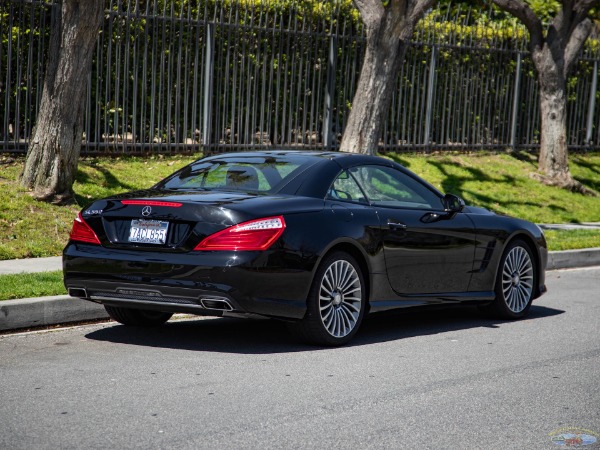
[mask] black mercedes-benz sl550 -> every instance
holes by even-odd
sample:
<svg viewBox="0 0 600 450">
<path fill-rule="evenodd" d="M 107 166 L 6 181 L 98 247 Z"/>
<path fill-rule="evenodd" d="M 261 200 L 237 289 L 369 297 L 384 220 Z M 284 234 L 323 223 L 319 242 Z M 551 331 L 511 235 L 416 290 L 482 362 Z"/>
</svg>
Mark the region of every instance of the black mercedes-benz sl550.
<svg viewBox="0 0 600 450">
<path fill-rule="evenodd" d="M 93 202 L 77 215 L 63 257 L 64 281 L 70 295 L 103 304 L 112 319 L 129 326 L 161 325 L 176 313 L 285 319 L 291 331 L 302 340 L 323 345 L 342 345 L 356 334 L 366 313 L 425 305 L 477 304 L 485 311 L 507 320 L 525 317 L 533 300 L 545 291 L 546 243 L 542 231 L 535 224 L 466 205 L 458 196 L 442 193 L 401 165 L 380 157 L 332 152 L 286 151 L 261 151 L 210 156 L 192 163 L 147 190 L 122 194 Z"/>
</svg>

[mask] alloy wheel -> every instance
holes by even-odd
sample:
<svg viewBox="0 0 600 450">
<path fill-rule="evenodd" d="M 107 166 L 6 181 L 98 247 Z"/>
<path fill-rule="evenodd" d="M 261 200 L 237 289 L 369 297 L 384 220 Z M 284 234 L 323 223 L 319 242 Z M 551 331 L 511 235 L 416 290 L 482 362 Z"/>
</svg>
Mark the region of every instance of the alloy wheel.
<svg viewBox="0 0 600 450">
<path fill-rule="evenodd" d="M 533 286 L 533 266 L 530 255 L 524 247 L 516 246 L 507 254 L 502 271 L 502 294 L 508 308 L 514 313 L 521 313 L 527 306 L 532 296 Z"/>
<path fill-rule="evenodd" d="M 348 335 L 356 326 L 360 316 L 362 299 L 362 290 L 360 278 L 354 266 L 346 260 L 335 260 L 327 269 L 323 275 L 319 291 L 319 308 L 321 320 L 325 328 L 330 335 L 337 338 L 342 338 Z"/>
</svg>

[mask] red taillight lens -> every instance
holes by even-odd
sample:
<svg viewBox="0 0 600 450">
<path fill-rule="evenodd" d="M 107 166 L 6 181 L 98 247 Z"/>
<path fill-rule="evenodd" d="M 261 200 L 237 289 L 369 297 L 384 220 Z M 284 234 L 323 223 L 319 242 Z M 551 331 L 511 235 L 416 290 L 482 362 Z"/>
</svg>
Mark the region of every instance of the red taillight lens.
<svg viewBox="0 0 600 450">
<path fill-rule="evenodd" d="M 80 212 L 75 219 L 73 223 L 72 229 L 70 233 L 70 240 L 96 244 L 100 245 L 100 241 L 95 233 L 84 220 Z"/>
<path fill-rule="evenodd" d="M 238 251 L 265 250 L 271 246 L 282 234 L 286 226 L 283 216 L 277 216 L 249 221 L 239 224 L 218 232 L 205 238 L 201 243 L 196 246 L 195 250 L 230 250 Z"/>
</svg>

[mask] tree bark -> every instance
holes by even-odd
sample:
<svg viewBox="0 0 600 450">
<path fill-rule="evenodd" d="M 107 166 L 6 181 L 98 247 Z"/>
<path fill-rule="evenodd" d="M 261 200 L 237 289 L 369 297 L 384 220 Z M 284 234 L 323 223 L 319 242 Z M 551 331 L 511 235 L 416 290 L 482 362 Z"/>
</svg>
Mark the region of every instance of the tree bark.
<svg viewBox="0 0 600 450">
<path fill-rule="evenodd" d="M 393 92 L 396 86 L 398 74 L 406 52 L 406 44 L 412 35 L 416 24 L 433 2 L 433 0 L 390 0 L 388 5 L 384 7 L 381 0 L 355 0 L 355 4 L 359 10 L 366 28 L 366 50 L 356 91 L 340 147 L 340 151 L 372 154 L 376 152 L 381 134 L 382 126 L 388 114 Z"/>
<path fill-rule="evenodd" d="M 553 59 L 547 46 L 533 55 L 538 74 L 541 120 L 541 135 L 539 163 L 539 170 L 549 178 L 559 180 L 564 183 L 572 178 L 568 166 L 567 129 L 566 110 L 567 106 L 566 85 L 561 69 Z"/>
<path fill-rule="evenodd" d="M 540 95 L 541 135 L 538 169 L 540 174 L 536 178 L 547 184 L 586 194 L 596 195 L 572 177 L 569 167 L 568 160 L 567 105 L 567 88 L 566 84 L 568 69 L 565 65 L 566 52 L 559 48 L 558 36 L 554 37 L 550 32 L 545 45 L 541 48 L 533 49 L 532 56 L 537 74 Z"/>
<path fill-rule="evenodd" d="M 562 0 L 563 8 L 553 20 L 544 36 L 542 22 L 522 0 L 492 0 L 500 7 L 521 20 L 529 30 L 530 36 L 529 46 L 536 71 L 540 91 L 541 137 L 538 167 L 539 173 L 534 177 L 547 184 L 552 185 L 587 194 L 598 195 L 593 191 L 587 188 L 573 178 L 568 165 L 567 116 L 567 77 L 576 61 L 577 57 L 592 29 L 592 21 L 587 17 L 591 8 L 596 0 Z"/>
<path fill-rule="evenodd" d="M 72 202 L 74 197 L 72 188 L 77 169 L 82 139 L 82 122 L 85 104 L 85 92 L 91 68 L 92 57 L 104 11 L 104 0 L 64 0 L 55 7 L 60 7 L 53 18 L 48 60 L 41 103 L 34 131 L 31 138 L 24 168 L 21 177 L 21 184 L 33 191 L 33 195 L 36 199 L 60 204 Z"/>
</svg>

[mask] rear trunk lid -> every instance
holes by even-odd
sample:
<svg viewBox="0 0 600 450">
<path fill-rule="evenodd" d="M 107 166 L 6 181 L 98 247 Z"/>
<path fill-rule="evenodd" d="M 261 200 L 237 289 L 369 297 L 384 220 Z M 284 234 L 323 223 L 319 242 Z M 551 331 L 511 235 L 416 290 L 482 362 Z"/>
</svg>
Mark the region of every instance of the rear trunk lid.
<svg viewBox="0 0 600 450">
<path fill-rule="evenodd" d="M 185 252 L 193 250 L 204 238 L 226 228 L 248 220 L 288 212 L 298 212 L 322 208 L 322 202 L 317 202 L 313 199 L 281 195 L 276 196 L 252 193 L 221 191 L 179 191 L 147 190 L 134 192 L 96 201 L 82 211 L 82 218 L 96 234 L 104 247 L 165 252 Z"/>
</svg>

